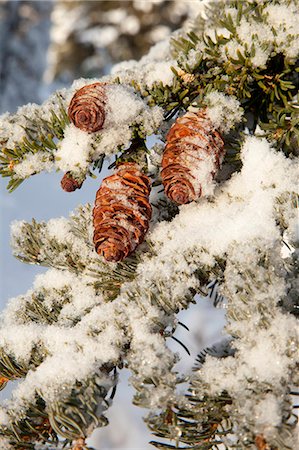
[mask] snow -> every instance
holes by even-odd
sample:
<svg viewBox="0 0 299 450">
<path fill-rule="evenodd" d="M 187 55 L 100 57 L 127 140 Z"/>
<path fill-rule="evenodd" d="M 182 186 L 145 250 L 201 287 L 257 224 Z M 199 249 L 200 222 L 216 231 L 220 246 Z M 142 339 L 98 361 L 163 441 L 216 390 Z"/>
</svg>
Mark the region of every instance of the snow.
<svg viewBox="0 0 299 450">
<path fill-rule="evenodd" d="M 286 5 L 288 4 L 270 4 L 266 6 L 264 11 L 267 15 L 267 21 L 274 31 L 274 40 L 279 50 L 287 56 L 293 59 L 298 58 L 299 51 L 298 47 L 299 33 L 298 29 L 299 11 L 295 4 Z"/>
<path fill-rule="evenodd" d="M 96 45 L 100 47 L 106 47 L 112 43 L 118 38 L 119 34 L 118 30 L 112 25 L 108 25 L 100 28 L 98 27 L 91 28 L 82 32 L 81 38 L 81 42 L 85 42 L 89 43 L 91 41 Z"/>
<path fill-rule="evenodd" d="M 52 171 L 54 167 L 54 164 L 49 155 L 41 153 L 37 153 L 33 154 L 27 154 L 25 158 L 23 159 L 21 163 L 14 165 L 14 171 L 17 176 L 21 178 L 26 178 L 32 175 L 40 172 L 44 170 L 48 172 Z"/>
<path fill-rule="evenodd" d="M 0 450 L 13 450 L 13 446 L 11 445 L 10 444 L 10 439 L 3 436 L 1 436 L 0 439 Z"/>
<path fill-rule="evenodd" d="M 144 82 L 148 88 L 153 87 L 154 83 L 160 82 L 164 85 L 172 86 L 174 79 L 174 74 L 171 69 L 171 67 L 178 68 L 177 63 L 173 61 L 171 62 L 155 62 L 147 65 L 144 77 Z"/>
<path fill-rule="evenodd" d="M 141 113 L 144 108 L 144 103 L 140 96 L 137 95 L 132 87 L 119 85 L 114 85 L 112 86 L 108 86 L 106 90 L 107 100 L 107 118 L 105 124 L 106 127 L 109 128 L 114 125 L 119 123 L 122 124 L 129 124 Z"/>
<path fill-rule="evenodd" d="M 57 242 L 62 243 L 63 243 L 67 242 L 70 238 L 70 225 L 69 220 L 63 217 L 59 218 L 53 219 L 48 220 L 47 227 L 47 232 L 49 237 L 56 238 Z"/>
<path fill-rule="evenodd" d="M 255 412 L 255 419 L 257 426 L 257 433 L 262 432 L 266 440 L 270 437 L 269 432 L 273 432 L 271 428 L 279 426 L 281 423 L 281 419 L 280 410 L 281 406 L 279 400 L 280 399 L 275 398 L 273 394 L 268 394 L 256 405 Z M 271 423 L 272 427 L 268 427 Z"/>
<path fill-rule="evenodd" d="M 242 120 L 243 110 L 241 106 L 239 101 L 233 95 L 229 96 L 217 91 L 213 91 L 206 95 L 204 99 L 204 103 L 208 106 L 206 110 L 208 116 L 216 129 L 222 132 L 227 132 L 233 128 L 237 124 Z"/>
<path fill-rule="evenodd" d="M 10 324 L 9 329 L 5 329 L 5 335 L 0 335 L 0 346 L 5 349 L 8 353 L 12 353 L 15 358 L 26 365 L 29 363 L 31 355 L 32 347 L 39 342 L 39 337 L 42 331 L 43 326 L 34 323 L 29 326 L 25 326 L 20 324 L 15 324 L 17 325 Z"/>
<path fill-rule="evenodd" d="M 0 411 L 0 422 L 2 426 L 8 425 L 9 423 L 9 416 L 5 410 L 1 406 Z M 0 444 L 1 446 L 1 442 L 0 440 Z"/>
<path fill-rule="evenodd" d="M 114 66 L 111 71 L 112 75 L 119 77 L 122 82 L 128 84 L 134 80 L 139 84 L 149 89 L 152 88 L 155 83 L 162 82 L 162 84 L 171 86 L 175 78 L 171 68 L 172 67 L 179 69 L 176 60 L 169 58 L 169 51 L 170 47 L 169 38 L 163 40 L 152 47 L 148 54 L 141 58 L 140 61 L 128 61 L 122 62 Z"/>
<path fill-rule="evenodd" d="M 70 171 L 76 172 L 77 171 L 86 171 L 89 164 L 89 155 L 91 150 L 90 143 L 91 139 L 89 134 L 77 128 L 72 124 L 71 124 L 66 127 L 64 134 L 64 138 L 58 148 L 55 154 L 55 158 L 57 167 L 61 170 L 65 172 Z"/>
</svg>

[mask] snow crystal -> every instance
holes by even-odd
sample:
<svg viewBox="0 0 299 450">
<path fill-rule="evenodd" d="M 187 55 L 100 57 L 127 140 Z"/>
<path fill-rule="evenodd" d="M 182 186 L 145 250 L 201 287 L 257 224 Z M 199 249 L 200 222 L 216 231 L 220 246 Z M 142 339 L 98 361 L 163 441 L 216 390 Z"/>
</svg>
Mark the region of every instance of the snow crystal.
<svg viewBox="0 0 299 450">
<path fill-rule="evenodd" d="M 212 175 L 215 170 L 215 154 L 206 152 L 203 150 L 199 150 L 199 154 L 202 151 L 201 161 L 194 161 L 194 156 L 186 156 L 182 162 L 186 167 L 190 167 L 190 171 L 191 175 L 195 178 L 196 182 L 194 185 L 196 195 L 208 196 L 213 194 L 214 190 L 216 184 L 215 183 Z M 188 139 L 188 142 L 196 144 L 198 140 L 199 149 L 202 146 L 202 140 L 199 138 Z"/>
<path fill-rule="evenodd" d="M 5 334 L 1 334 L 0 339 L 0 347 L 4 348 L 7 353 L 12 353 L 15 357 L 18 360 L 25 363 L 29 363 L 33 346 L 39 342 L 41 331 L 43 327 L 40 325 L 35 324 L 25 325 L 20 325 L 20 324 L 13 326 L 12 324 L 5 330 Z"/>
<path fill-rule="evenodd" d="M 9 416 L 5 410 L 1 406 L 0 408 L 0 422 L 1 426 L 4 426 L 9 424 Z M 0 445 L 1 445 L 1 441 L 0 440 Z M 1 446 L 0 447 L 1 450 Z"/>
<path fill-rule="evenodd" d="M 111 73 L 114 75 L 119 77 L 123 83 L 129 83 L 133 80 L 139 84 L 151 88 L 156 82 L 161 82 L 165 85 L 172 85 L 174 78 L 174 74 L 171 70 L 171 67 L 178 69 L 177 61 L 174 59 L 169 59 L 169 50 L 170 46 L 168 38 L 152 47 L 148 54 L 142 57 L 140 61 L 128 61 L 119 63 L 113 67 Z"/>
<path fill-rule="evenodd" d="M 107 117 L 105 121 L 104 127 L 107 128 L 111 127 L 112 125 L 121 124 L 119 125 L 129 124 L 141 113 L 144 108 L 144 102 L 138 94 L 136 94 L 133 88 L 127 86 L 117 85 L 107 86 L 106 90 L 107 100 Z"/>
<path fill-rule="evenodd" d="M 39 152 L 41 153 L 27 154 L 26 156 L 19 164 L 14 165 L 14 171 L 17 176 L 21 178 L 25 178 L 31 175 L 36 174 L 44 170 L 48 172 L 54 169 L 54 164 L 50 157 L 45 153 Z"/>
<path fill-rule="evenodd" d="M 78 318 L 82 317 L 86 311 L 98 304 L 102 303 L 103 299 L 100 295 L 96 295 L 94 288 L 90 285 L 86 285 L 86 281 L 84 282 L 79 278 L 75 279 L 71 287 L 70 297 L 71 295 L 71 301 L 62 308 L 59 318 L 60 322 L 69 323 L 73 321 Z"/>
<path fill-rule="evenodd" d="M 129 125 L 120 125 L 119 123 L 118 127 L 103 128 L 99 136 L 96 141 L 93 145 L 94 150 L 92 154 L 92 159 L 95 160 L 103 153 L 107 155 L 115 154 L 116 149 L 121 147 L 125 148 L 129 146 L 132 136 L 132 132 Z"/>
<path fill-rule="evenodd" d="M 63 243 L 69 240 L 70 236 L 70 224 L 67 218 L 62 217 L 60 218 L 50 219 L 47 224 L 47 232 L 50 238 L 51 237 L 55 237 L 55 238 L 58 242 Z"/>
<path fill-rule="evenodd" d="M 37 275 L 34 281 L 34 289 L 38 290 L 42 288 L 46 290 L 50 290 L 50 289 L 54 288 L 58 290 L 61 289 L 67 285 L 71 285 L 75 281 L 77 277 L 73 274 L 69 272 L 55 269 L 49 269 L 46 273 Z"/>
<path fill-rule="evenodd" d="M 253 36 L 263 43 L 269 43 L 273 41 L 273 33 L 269 24 L 262 22 L 258 22 L 249 17 L 241 17 L 240 24 L 236 27 L 236 31 L 241 41 L 245 43 L 250 47 L 252 42 Z"/>
<path fill-rule="evenodd" d="M 257 430 L 257 434 L 262 430 L 265 437 L 267 440 L 267 434 L 265 434 L 266 430 L 264 426 L 270 424 L 273 426 L 271 427 L 279 426 L 281 422 L 281 416 L 280 412 L 281 408 L 279 400 L 272 394 L 268 394 L 256 405 L 255 412 L 255 421 L 258 427 L 259 425 L 261 430 Z"/>
<path fill-rule="evenodd" d="M 204 101 L 207 106 L 207 115 L 211 120 L 215 128 L 223 132 L 227 132 L 231 129 L 238 123 L 241 121 L 243 113 L 243 109 L 242 109 L 238 100 L 233 96 L 229 96 L 217 91 L 213 91 L 205 96 Z"/>
<path fill-rule="evenodd" d="M 279 4 L 269 4 L 264 8 L 264 13 L 267 14 L 267 21 L 274 31 L 274 41 L 277 47 L 277 50 L 283 52 L 287 56 L 291 58 L 297 58 L 299 53 L 299 48 L 298 44 L 299 40 L 298 24 L 299 18 L 299 10 L 295 5 Z"/>
<path fill-rule="evenodd" d="M 14 446 L 10 445 L 10 439 L 3 436 L 1 436 L 0 439 L 0 450 L 13 450 L 14 448 Z"/>
<path fill-rule="evenodd" d="M 149 51 L 146 55 L 142 57 L 142 61 L 162 61 L 169 57 L 170 44 L 169 37 L 163 40 L 162 40 L 151 47 Z"/>
<path fill-rule="evenodd" d="M 147 69 L 144 78 L 144 82 L 150 89 L 155 83 L 160 82 L 164 85 L 172 86 L 175 77 L 173 71 L 172 73 L 171 66 L 178 70 L 178 66 L 176 61 L 167 62 L 156 62 L 147 65 Z"/>
<path fill-rule="evenodd" d="M 24 220 L 20 221 L 14 220 L 16 221 L 11 222 L 10 227 L 10 232 L 12 239 L 12 240 L 16 241 L 18 240 L 22 240 L 23 236 L 23 229 L 26 223 Z"/>
<path fill-rule="evenodd" d="M 269 57 L 269 52 L 266 51 L 259 47 L 258 46 L 255 50 L 255 54 L 251 59 L 251 60 L 253 67 L 265 67 L 267 61 Z"/>
<path fill-rule="evenodd" d="M 90 153 L 91 149 L 90 144 L 91 138 L 89 134 L 77 128 L 72 124 L 71 124 L 66 127 L 64 134 L 64 138 L 59 145 L 58 149 L 55 154 L 56 164 L 58 168 L 65 172 L 69 171 L 78 172 L 82 171 L 86 171 L 89 165 L 90 161 Z"/>
</svg>

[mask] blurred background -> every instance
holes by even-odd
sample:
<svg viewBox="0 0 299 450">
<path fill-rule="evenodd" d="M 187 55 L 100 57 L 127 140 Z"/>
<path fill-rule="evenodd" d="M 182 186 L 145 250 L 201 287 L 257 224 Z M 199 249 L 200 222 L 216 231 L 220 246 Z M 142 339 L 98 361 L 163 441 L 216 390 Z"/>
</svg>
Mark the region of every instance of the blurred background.
<svg viewBox="0 0 299 450">
<path fill-rule="evenodd" d="M 109 72 L 112 65 L 123 60 L 138 59 L 147 52 L 152 45 L 166 37 L 199 12 L 204 2 L 197 0 L 188 0 L 82 1 L 64 0 L 42 1 L 0 0 L 0 114 L 7 111 L 14 112 L 18 106 L 31 102 L 41 103 L 56 89 L 69 86 L 76 77 L 99 77 Z M 41 174 L 26 181 L 12 194 L 7 194 L 5 178 L 0 180 L 0 298 L 2 309 L 9 299 L 29 290 L 35 275 L 47 269 L 22 264 L 12 256 L 10 246 L 10 223 L 15 220 L 47 220 L 53 217 L 66 216 L 80 203 L 92 203 L 102 178 L 108 173 L 104 170 L 96 180 L 88 178 L 80 190 L 70 194 L 60 190 L 61 173 Z M 129 383 L 129 374 L 123 371 L 114 403 L 108 414 L 111 426 L 104 429 L 96 430 L 89 442 L 96 450 L 121 449 L 140 449 L 154 448 L 147 444 L 151 437 L 142 421 L 142 416 L 147 413 L 131 405 L 133 392 Z M 192 367 L 197 353 L 205 347 L 219 341 L 224 323 L 224 309 L 215 309 L 209 300 L 200 299 L 198 303 L 180 315 L 179 319 L 190 328 L 189 332 L 181 327 L 175 334 L 190 349 L 191 357 L 175 341 L 169 342 L 172 349 L 180 354 L 181 360 L 177 368 L 185 372 Z M 10 386 L 0 393 L 2 399 L 10 394 Z"/>
</svg>

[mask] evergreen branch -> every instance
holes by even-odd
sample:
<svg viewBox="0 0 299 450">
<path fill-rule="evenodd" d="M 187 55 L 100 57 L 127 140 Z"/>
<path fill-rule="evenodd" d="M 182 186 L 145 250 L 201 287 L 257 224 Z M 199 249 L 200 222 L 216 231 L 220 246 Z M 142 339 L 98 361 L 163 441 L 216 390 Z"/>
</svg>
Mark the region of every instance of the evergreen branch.
<svg viewBox="0 0 299 450">
<path fill-rule="evenodd" d="M 157 416 L 149 416 L 145 421 L 154 435 L 176 441 L 176 446 L 159 442 L 151 442 L 158 448 L 178 448 L 179 442 L 188 445 L 180 448 L 214 449 L 216 445 L 224 444 L 223 437 L 232 433 L 232 426 L 229 420 L 229 415 L 226 411 L 226 406 L 230 404 L 231 400 L 225 393 L 218 397 L 204 396 L 197 397 L 196 389 L 196 385 L 191 383 L 190 392 L 193 393 L 186 396 L 187 402 L 186 406 L 172 405 L 164 412 Z"/>
<path fill-rule="evenodd" d="M 115 297 L 118 293 L 121 286 L 125 281 L 129 281 L 134 278 L 138 260 L 138 256 L 133 256 L 118 264 L 113 268 L 105 262 L 96 254 L 92 240 L 90 231 L 91 217 L 91 206 L 80 207 L 76 214 L 72 215 L 69 221 L 64 223 L 69 230 L 68 239 L 58 240 L 54 235 L 50 234 L 50 230 L 45 222 L 38 223 L 33 219 L 31 223 L 20 222 L 20 227 L 13 237 L 13 243 L 14 255 L 23 262 L 62 269 L 66 269 L 73 273 L 80 274 L 84 273 L 94 279 L 93 284 L 97 290 L 105 293 L 110 299 Z M 34 305 L 37 305 L 36 300 L 35 298 Z"/>
<path fill-rule="evenodd" d="M 57 149 L 57 142 L 62 140 L 64 136 L 64 128 L 70 123 L 62 101 L 61 95 L 57 94 L 57 101 L 59 106 L 57 112 L 50 108 L 49 119 L 44 119 L 41 117 L 28 117 L 24 114 L 27 124 L 22 126 L 25 134 L 21 141 L 15 144 L 14 148 L 6 148 L 7 140 L 1 141 L 2 151 L 0 154 L 0 174 L 4 177 L 10 177 L 7 189 L 11 192 L 17 188 L 25 178 L 20 178 L 15 172 L 15 167 L 27 158 L 28 155 L 33 155 L 39 153 L 44 154 L 44 161 L 54 161 L 54 153 Z"/>
</svg>

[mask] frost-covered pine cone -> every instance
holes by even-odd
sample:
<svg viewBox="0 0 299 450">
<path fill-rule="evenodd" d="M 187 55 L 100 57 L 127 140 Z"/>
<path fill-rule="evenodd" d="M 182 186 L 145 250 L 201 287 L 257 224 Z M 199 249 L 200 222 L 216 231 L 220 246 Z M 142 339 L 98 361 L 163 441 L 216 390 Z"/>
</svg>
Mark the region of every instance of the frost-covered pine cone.
<svg viewBox="0 0 299 450">
<path fill-rule="evenodd" d="M 70 119 L 76 127 L 84 131 L 91 132 L 99 131 L 103 126 L 105 119 L 105 103 L 106 105 L 105 83 L 98 82 L 83 87 L 76 92 L 72 98 L 68 110 L 68 115 Z"/>
<path fill-rule="evenodd" d="M 178 118 L 168 133 L 166 139 L 166 146 L 162 160 L 162 170 L 161 175 L 166 194 L 169 199 L 178 204 L 185 204 L 195 200 L 204 195 L 209 195 L 213 189 L 213 181 L 223 159 L 224 155 L 224 143 L 220 134 L 214 127 L 211 121 L 207 116 L 206 110 L 204 109 L 196 113 L 192 112 L 188 112 L 183 116 Z"/>
<path fill-rule="evenodd" d="M 136 248 L 143 240 L 149 226 L 149 222 L 151 218 L 152 210 L 149 200 L 151 185 L 150 179 L 142 172 L 137 164 L 133 163 L 123 163 L 118 166 L 116 173 L 104 179 L 96 195 L 95 206 L 93 210 L 94 240 L 95 248 L 98 254 L 103 256 L 108 261 L 114 262 L 121 261 L 133 252 Z"/>
<path fill-rule="evenodd" d="M 64 191 L 68 192 L 72 192 L 76 190 L 81 188 L 83 183 L 75 179 L 70 173 L 71 172 L 66 172 L 61 180 L 61 186 Z"/>
</svg>

